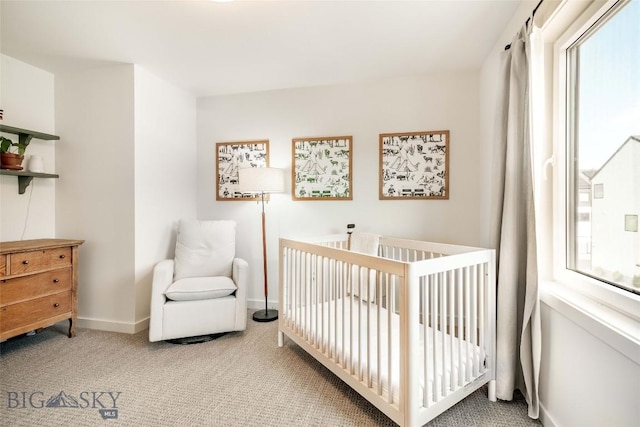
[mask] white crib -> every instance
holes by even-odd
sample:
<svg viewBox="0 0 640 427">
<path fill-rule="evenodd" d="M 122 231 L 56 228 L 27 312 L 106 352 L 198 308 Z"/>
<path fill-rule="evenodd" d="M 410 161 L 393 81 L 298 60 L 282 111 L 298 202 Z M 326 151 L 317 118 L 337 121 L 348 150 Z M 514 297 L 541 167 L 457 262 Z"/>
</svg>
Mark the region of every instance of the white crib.
<svg viewBox="0 0 640 427">
<path fill-rule="evenodd" d="M 489 383 L 489 399 L 495 402 L 495 250 L 383 237 L 379 241 L 378 257 L 348 251 L 349 239 L 347 234 L 300 240 L 280 239 L 280 312 L 278 342 L 282 347 L 286 335 L 394 421 L 401 426 L 419 426 L 425 424 L 485 384 Z"/>
</svg>

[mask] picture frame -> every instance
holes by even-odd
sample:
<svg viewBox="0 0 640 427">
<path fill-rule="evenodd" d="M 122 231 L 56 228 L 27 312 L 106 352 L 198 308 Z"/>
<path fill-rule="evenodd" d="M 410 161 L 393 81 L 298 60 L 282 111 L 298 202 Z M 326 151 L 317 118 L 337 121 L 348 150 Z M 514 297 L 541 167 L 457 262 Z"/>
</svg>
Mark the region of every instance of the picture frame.
<svg viewBox="0 0 640 427">
<path fill-rule="evenodd" d="M 408 199 L 419 200 L 438 199 L 445 200 L 449 199 L 449 168 L 450 134 L 448 130 L 432 131 L 392 133 L 379 134 L 379 200 L 389 200 Z"/>
<path fill-rule="evenodd" d="M 305 201 L 321 200 L 325 201 L 342 200 L 352 200 L 353 195 L 352 186 L 352 163 L 353 151 L 352 136 L 338 136 L 332 137 L 297 138 L 292 140 L 292 200 Z"/>
<path fill-rule="evenodd" d="M 254 141 L 230 142 L 220 142 L 216 143 L 216 201 L 242 201 L 261 200 L 254 193 L 248 194 L 243 194 L 239 192 L 238 178 L 238 169 L 248 167 L 269 167 L 269 140 L 256 140 Z"/>
</svg>

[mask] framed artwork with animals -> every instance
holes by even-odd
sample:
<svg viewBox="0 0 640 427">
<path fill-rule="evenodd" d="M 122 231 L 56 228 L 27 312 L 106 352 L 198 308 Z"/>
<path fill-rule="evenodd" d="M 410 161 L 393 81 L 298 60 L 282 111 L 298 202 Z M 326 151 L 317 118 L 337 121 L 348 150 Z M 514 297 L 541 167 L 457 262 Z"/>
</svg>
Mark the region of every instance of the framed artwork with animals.
<svg viewBox="0 0 640 427">
<path fill-rule="evenodd" d="M 380 164 L 379 189 L 379 200 L 406 199 L 449 199 L 449 151 L 450 143 L 448 130 L 440 131 L 411 132 L 379 134 L 379 141 L 380 152 L 379 157 Z"/>
<path fill-rule="evenodd" d="M 292 199 L 300 201 L 325 200 L 352 200 L 352 136 L 339 136 L 337 137 L 299 138 L 292 140 Z"/>
<path fill-rule="evenodd" d="M 216 163 L 217 167 L 216 176 L 216 200 L 221 201 L 261 200 L 252 193 L 243 194 L 239 191 L 238 178 L 238 170 L 242 168 L 253 167 L 269 167 L 269 161 L 268 155 L 269 149 L 269 140 L 259 140 L 257 141 L 233 142 L 224 142 L 216 143 Z"/>
</svg>

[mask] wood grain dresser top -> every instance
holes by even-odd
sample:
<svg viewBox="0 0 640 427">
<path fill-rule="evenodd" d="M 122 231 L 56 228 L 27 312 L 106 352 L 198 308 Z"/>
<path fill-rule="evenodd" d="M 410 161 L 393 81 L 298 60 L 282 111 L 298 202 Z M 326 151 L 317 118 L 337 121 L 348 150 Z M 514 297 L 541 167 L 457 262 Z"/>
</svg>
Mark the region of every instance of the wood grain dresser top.
<svg viewBox="0 0 640 427">
<path fill-rule="evenodd" d="M 0 254 L 29 251 L 34 250 L 52 248 L 64 246 L 74 246 L 83 244 L 85 240 L 69 239 L 58 239 L 51 238 L 47 239 L 41 239 L 14 241 L 0 242 Z"/>
</svg>

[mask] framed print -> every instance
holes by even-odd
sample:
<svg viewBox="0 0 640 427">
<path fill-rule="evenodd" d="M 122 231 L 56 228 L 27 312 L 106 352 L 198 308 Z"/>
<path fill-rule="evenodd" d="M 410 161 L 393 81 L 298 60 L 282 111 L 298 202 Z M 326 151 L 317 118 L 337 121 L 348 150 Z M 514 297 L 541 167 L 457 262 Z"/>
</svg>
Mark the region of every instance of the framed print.
<svg viewBox="0 0 640 427">
<path fill-rule="evenodd" d="M 292 140 L 292 200 L 352 200 L 352 136 L 340 136 L 338 137 L 300 138 Z"/>
<path fill-rule="evenodd" d="M 216 163 L 217 167 L 216 180 L 216 200 L 223 201 L 246 200 L 260 200 L 253 194 L 243 194 L 238 191 L 238 170 L 242 168 L 251 167 L 265 167 L 269 166 L 268 156 L 269 140 L 260 140 L 258 141 L 234 142 L 226 142 L 216 143 Z"/>
<path fill-rule="evenodd" d="M 425 132 L 412 132 L 385 134 L 381 134 L 379 139 L 380 153 L 379 200 L 394 199 L 449 199 L 449 131 L 427 131 Z"/>
</svg>

